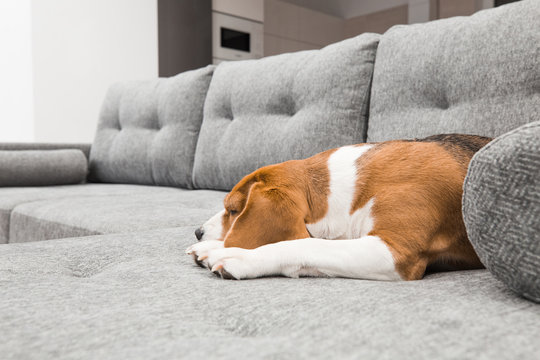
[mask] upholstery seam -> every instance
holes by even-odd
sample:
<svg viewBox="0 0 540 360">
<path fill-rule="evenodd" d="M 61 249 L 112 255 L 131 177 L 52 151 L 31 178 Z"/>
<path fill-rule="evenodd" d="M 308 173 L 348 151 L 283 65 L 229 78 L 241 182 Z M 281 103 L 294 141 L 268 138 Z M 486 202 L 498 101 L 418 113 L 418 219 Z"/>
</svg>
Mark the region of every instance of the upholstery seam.
<svg viewBox="0 0 540 360">
<path fill-rule="evenodd" d="M 375 52 L 373 62 L 372 70 L 370 75 L 370 79 L 367 87 L 364 93 L 364 100 L 361 108 L 360 119 L 364 124 L 364 128 L 362 132 L 362 139 L 363 143 L 366 143 L 368 134 L 370 114 L 371 94 L 373 80 L 374 72 L 375 61 L 376 51 Z"/>
<path fill-rule="evenodd" d="M 3 244 L 8 244 L 10 239 L 10 233 L 11 221 L 11 217 L 13 209 L 0 209 L 0 213 L 4 212 L 7 213 L 7 227 L 5 236 L 6 240 L 6 243 Z"/>
<path fill-rule="evenodd" d="M 68 225 L 55 221 L 47 220 L 40 218 L 19 213 L 17 214 L 27 219 L 35 219 L 48 224 L 52 224 L 61 226 L 69 228 L 72 230 L 78 230 L 82 231 L 95 232 L 91 234 L 79 236 L 70 236 L 51 239 L 35 240 L 28 242 L 46 241 L 59 239 L 72 238 L 79 238 L 88 236 L 99 235 L 105 235 L 104 233 L 82 227 Z M 12 244 L 10 233 L 8 233 L 8 244 Z M 14 213 L 12 210 L 10 217 L 10 226 Z M 11 225 L 10 228 L 11 230 Z"/>
<path fill-rule="evenodd" d="M 377 42 L 373 54 L 373 64 L 371 70 L 370 79 L 364 95 L 364 103 L 362 107 L 362 111 L 361 118 L 363 115 L 363 111 L 366 106 L 367 108 L 365 119 L 365 125 L 362 136 L 363 138 L 363 142 L 367 144 L 368 138 L 368 133 L 370 120 L 371 106 L 371 100 L 373 88 L 372 88 L 378 51 L 379 46 L 382 39 L 384 35 L 380 35 L 377 40 Z"/>
<path fill-rule="evenodd" d="M 68 199 L 76 197 L 77 198 L 93 198 L 96 196 L 88 195 L 75 195 L 71 196 L 61 196 L 48 199 L 43 199 L 31 201 L 23 202 L 18 204 L 14 206 L 10 209 L 0 209 L 0 211 L 7 211 L 9 215 L 8 224 L 8 232 L 6 236 L 7 240 L 7 243 L 10 243 L 10 239 L 11 219 L 13 214 L 17 209 L 19 207 L 24 205 L 40 203 L 41 202 L 48 202 L 52 200 L 56 201 L 57 200 L 61 200 Z M 103 196 L 121 196 L 127 194 L 109 194 L 107 195 L 100 195 Z M 31 216 L 23 213 L 20 213 L 21 215 L 26 216 Z M 77 186 L 75 185 L 69 185 L 72 186 Z M 38 219 L 43 219 L 39 218 L 35 217 Z M 50 220 L 45 220 L 48 221 Z"/>
</svg>

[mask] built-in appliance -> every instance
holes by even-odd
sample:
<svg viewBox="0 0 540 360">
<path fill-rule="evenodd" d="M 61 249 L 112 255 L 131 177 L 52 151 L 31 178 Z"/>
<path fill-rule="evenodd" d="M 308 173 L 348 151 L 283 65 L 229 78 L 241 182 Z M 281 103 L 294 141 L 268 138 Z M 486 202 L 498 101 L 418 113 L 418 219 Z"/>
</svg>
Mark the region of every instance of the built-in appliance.
<svg viewBox="0 0 540 360">
<path fill-rule="evenodd" d="M 212 52 L 214 65 L 225 60 L 234 60 L 255 59 L 263 56 L 263 24 L 259 22 L 249 20 L 217 12 L 213 12 L 212 17 L 212 44 L 213 42 Z"/>
</svg>

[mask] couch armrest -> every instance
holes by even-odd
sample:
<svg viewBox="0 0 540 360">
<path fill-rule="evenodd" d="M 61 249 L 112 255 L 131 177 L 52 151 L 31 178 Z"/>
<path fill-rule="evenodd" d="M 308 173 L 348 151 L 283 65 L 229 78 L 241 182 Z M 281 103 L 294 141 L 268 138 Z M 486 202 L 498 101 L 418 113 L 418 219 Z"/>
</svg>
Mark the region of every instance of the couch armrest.
<svg viewBox="0 0 540 360">
<path fill-rule="evenodd" d="M 495 139 L 475 154 L 470 164 L 464 184 L 463 205 L 463 216 L 469 239 L 482 262 L 491 273 L 515 292 L 533 301 L 540 302 L 540 120 L 518 128 Z"/>
<path fill-rule="evenodd" d="M 43 186 L 76 184 L 84 182 L 88 172 L 88 160 L 84 153 L 79 149 L 49 149 L 45 150 L 0 150 L 0 187 Z"/>
<path fill-rule="evenodd" d="M 73 149 L 77 149 L 82 151 L 88 160 L 90 155 L 91 144 L 87 143 L 0 143 L 0 150 L 52 150 Z"/>
</svg>

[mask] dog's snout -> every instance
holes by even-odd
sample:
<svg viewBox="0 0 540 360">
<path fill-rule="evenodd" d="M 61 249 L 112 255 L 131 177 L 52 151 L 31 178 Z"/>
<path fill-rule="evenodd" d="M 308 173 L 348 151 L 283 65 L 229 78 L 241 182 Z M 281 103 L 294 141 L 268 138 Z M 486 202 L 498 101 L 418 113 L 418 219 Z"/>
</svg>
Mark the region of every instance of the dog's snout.
<svg viewBox="0 0 540 360">
<path fill-rule="evenodd" d="M 204 230 L 201 228 L 197 228 L 195 231 L 195 235 L 197 239 L 198 240 L 200 241 L 201 240 L 204 233 Z"/>
</svg>

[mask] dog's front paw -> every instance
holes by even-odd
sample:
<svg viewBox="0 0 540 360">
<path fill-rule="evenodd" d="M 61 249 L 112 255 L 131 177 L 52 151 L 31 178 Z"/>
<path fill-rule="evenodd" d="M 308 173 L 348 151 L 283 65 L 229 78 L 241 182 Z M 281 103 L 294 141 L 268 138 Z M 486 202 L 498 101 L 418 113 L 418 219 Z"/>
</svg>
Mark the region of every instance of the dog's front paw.
<svg viewBox="0 0 540 360">
<path fill-rule="evenodd" d="M 208 265 L 213 273 L 225 279 L 233 279 L 238 280 L 243 279 L 254 278 L 260 276 L 257 261 L 254 256 L 253 250 L 249 250 L 240 248 L 224 248 L 222 249 L 215 249 L 210 251 L 208 257 Z"/>
<path fill-rule="evenodd" d="M 224 245 L 223 241 L 215 240 L 210 240 L 206 241 L 202 241 L 194 244 L 187 248 L 185 253 L 192 256 L 196 264 L 204 268 L 209 268 L 207 259 L 210 251 L 214 249 L 221 249 Z"/>
</svg>

